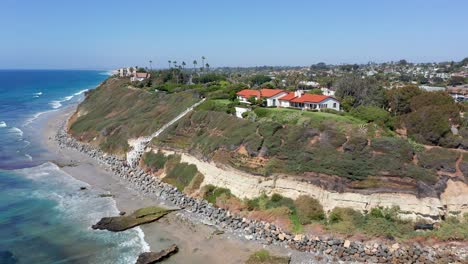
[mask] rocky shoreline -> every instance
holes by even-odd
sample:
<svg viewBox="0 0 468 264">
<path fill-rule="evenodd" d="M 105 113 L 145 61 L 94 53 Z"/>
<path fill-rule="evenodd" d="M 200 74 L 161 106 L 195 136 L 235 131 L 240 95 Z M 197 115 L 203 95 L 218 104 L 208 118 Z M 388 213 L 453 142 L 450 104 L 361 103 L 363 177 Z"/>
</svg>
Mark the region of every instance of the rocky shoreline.
<svg viewBox="0 0 468 264">
<path fill-rule="evenodd" d="M 126 161 L 105 153 L 89 144 L 82 143 L 69 136 L 65 128 L 67 123 L 63 122 L 54 138 L 61 148 L 67 148 L 76 150 L 96 160 L 141 193 L 150 197 L 156 197 L 171 206 L 178 206 L 193 219 L 210 224 L 249 240 L 255 240 L 260 243 L 286 246 L 292 249 L 317 254 L 334 261 L 350 261 L 378 263 L 463 263 L 468 256 L 467 250 L 454 247 L 432 247 L 417 245 L 407 246 L 396 244 L 389 245 L 379 244 L 367 244 L 362 242 L 331 238 L 310 237 L 302 235 L 295 235 L 266 222 L 247 219 L 231 213 L 225 209 L 217 208 L 203 199 L 197 199 L 186 195 L 180 192 L 174 187 L 147 173 L 140 168 L 132 168 Z"/>
</svg>

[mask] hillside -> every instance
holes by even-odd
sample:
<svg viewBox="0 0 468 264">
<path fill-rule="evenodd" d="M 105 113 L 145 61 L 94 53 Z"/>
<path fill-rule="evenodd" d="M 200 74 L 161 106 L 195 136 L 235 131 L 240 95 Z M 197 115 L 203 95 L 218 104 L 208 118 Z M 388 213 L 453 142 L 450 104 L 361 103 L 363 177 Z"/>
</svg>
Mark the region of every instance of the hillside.
<svg viewBox="0 0 468 264">
<path fill-rule="evenodd" d="M 191 105 L 199 100 L 198 96 L 194 93 L 188 91 L 174 94 L 158 93 L 151 93 L 143 90 L 130 87 L 128 80 L 112 78 L 105 81 L 102 85 L 86 94 L 86 98 L 79 106 L 75 114 L 71 119 L 69 131 L 74 137 L 82 141 L 88 142 L 98 145 L 105 151 L 110 153 L 123 155 L 129 150 L 128 139 L 151 134 Z"/>
<path fill-rule="evenodd" d="M 326 188 L 339 191 L 350 190 L 399 191 L 410 192 L 420 196 L 438 196 L 445 188 L 445 182 L 450 177 L 465 179 L 462 175 L 468 175 L 468 163 L 459 159 L 461 154 L 455 151 L 438 148 L 427 150 L 421 145 L 413 144 L 382 129 L 349 117 L 325 113 L 304 112 L 291 110 L 261 108 L 256 110 L 256 121 L 240 119 L 222 112 L 200 110 L 187 115 L 177 124 L 167 130 L 152 142 L 155 148 L 171 148 L 186 151 L 204 160 L 213 160 L 253 174 L 261 175 L 288 174 Z"/>
</svg>

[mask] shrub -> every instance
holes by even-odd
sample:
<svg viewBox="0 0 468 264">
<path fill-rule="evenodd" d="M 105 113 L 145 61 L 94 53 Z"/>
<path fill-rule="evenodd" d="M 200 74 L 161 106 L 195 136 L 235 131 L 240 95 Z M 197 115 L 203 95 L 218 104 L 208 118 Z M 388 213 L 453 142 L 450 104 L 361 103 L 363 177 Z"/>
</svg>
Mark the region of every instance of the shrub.
<svg viewBox="0 0 468 264">
<path fill-rule="evenodd" d="M 317 199 L 308 196 L 302 195 L 293 202 L 296 208 L 296 213 L 300 223 L 304 225 L 309 224 L 313 221 L 317 221 L 325 219 L 325 214 L 322 206 Z"/>
<path fill-rule="evenodd" d="M 156 153 L 155 153 L 151 151 L 149 152 L 147 152 L 142 156 L 144 164 L 153 170 L 158 170 L 163 168 L 167 160 L 166 156 L 161 152 L 159 151 Z"/>
<path fill-rule="evenodd" d="M 387 124 L 390 120 L 390 113 L 389 113 L 385 110 L 379 107 L 373 106 L 362 106 L 362 105 L 351 110 L 350 114 L 355 117 L 365 121 L 368 122 L 374 122 L 380 125 L 384 125 Z"/>
<path fill-rule="evenodd" d="M 187 187 L 190 183 L 198 171 L 196 165 L 185 163 L 177 163 L 174 167 L 174 168 L 166 172 L 167 173 L 166 177 L 163 178 L 163 181 L 170 184 L 176 186 L 179 191 L 183 191 L 185 187 Z"/>
<path fill-rule="evenodd" d="M 210 203 L 213 204 L 215 204 L 218 197 L 225 195 L 228 197 L 232 195 L 229 189 L 225 188 L 217 187 L 213 185 L 207 185 L 203 187 L 201 193 L 202 193 L 202 197 Z"/>
</svg>

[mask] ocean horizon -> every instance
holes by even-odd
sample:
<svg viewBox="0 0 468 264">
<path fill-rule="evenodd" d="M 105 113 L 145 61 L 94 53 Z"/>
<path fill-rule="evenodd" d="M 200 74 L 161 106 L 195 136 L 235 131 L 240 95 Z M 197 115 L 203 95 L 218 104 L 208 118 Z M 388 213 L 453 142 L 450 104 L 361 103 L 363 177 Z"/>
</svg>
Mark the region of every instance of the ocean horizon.
<svg viewBox="0 0 468 264">
<path fill-rule="evenodd" d="M 56 111 L 75 105 L 83 99 L 86 91 L 93 89 L 109 76 L 109 71 L 83 70 L 17 70 L 5 69 L 0 71 L 0 238 L 0 263 L 126 263 L 135 261 L 139 253 L 148 247 L 139 228 L 120 233 L 92 230 L 90 226 L 104 216 L 116 215 L 118 211 L 114 200 L 110 197 L 106 198 L 99 197 L 99 193 L 87 184 L 74 178 L 49 161 L 50 155 L 41 143 L 41 132 L 48 115 Z M 78 192 L 82 186 L 88 187 L 88 192 Z"/>
</svg>

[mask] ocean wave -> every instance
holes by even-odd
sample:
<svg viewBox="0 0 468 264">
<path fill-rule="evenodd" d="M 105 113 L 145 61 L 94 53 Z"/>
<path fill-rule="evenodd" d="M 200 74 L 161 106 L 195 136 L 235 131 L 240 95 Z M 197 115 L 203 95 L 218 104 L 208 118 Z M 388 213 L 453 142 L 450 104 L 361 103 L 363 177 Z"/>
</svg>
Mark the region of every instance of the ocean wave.
<svg viewBox="0 0 468 264">
<path fill-rule="evenodd" d="M 27 154 L 24 155 L 29 159 L 27 160 L 32 161 L 33 159 L 31 155 Z"/>
<path fill-rule="evenodd" d="M 102 75 L 111 76 L 113 75 L 113 71 L 106 71 L 105 72 L 101 72 L 98 74 Z"/>
<path fill-rule="evenodd" d="M 23 131 L 20 129 L 16 127 L 13 127 L 9 130 L 20 137 L 24 136 L 23 135 Z"/>
<path fill-rule="evenodd" d="M 73 95 L 71 96 L 66 96 L 64 99 L 64 101 L 68 101 L 72 99 L 74 96 Z"/>
<path fill-rule="evenodd" d="M 86 89 L 82 90 L 78 92 L 73 94 L 75 96 L 80 95 L 88 91 L 90 89 Z"/>
<path fill-rule="evenodd" d="M 52 107 L 54 109 L 60 108 L 62 106 L 61 102 L 62 104 L 62 101 L 55 100 L 49 103 Z"/>
<path fill-rule="evenodd" d="M 77 180 L 62 170 L 56 165 L 52 163 L 45 163 L 39 166 L 31 168 L 16 170 L 23 176 L 31 180 L 35 183 L 35 187 L 33 191 L 29 190 L 28 195 L 41 199 L 54 201 L 56 204 L 54 208 L 54 216 L 60 219 L 66 223 L 70 223 L 76 231 L 76 239 L 90 240 L 98 242 L 97 244 L 105 246 L 106 250 L 93 255 L 93 263 L 135 263 L 137 258 L 140 253 L 150 251 L 149 246 L 144 239 L 144 233 L 139 227 L 124 231 L 115 233 L 102 230 L 92 230 L 90 227 L 104 217 L 115 216 L 119 213 L 114 199 L 100 197 L 101 191 L 95 189 L 87 183 Z M 86 191 L 80 191 L 80 187 L 87 187 Z"/>
<path fill-rule="evenodd" d="M 25 126 L 26 126 L 30 124 L 34 121 L 40 116 L 45 113 L 49 112 L 51 111 L 42 111 L 44 112 L 39 112 L 33 115 L 34 116 L 26 120 L 24 124 L 22 125 Z"/>
<path fill-rule="evenodd" d="M 38 92 L 34 94 L 37 95 L 39 96 L 43 94 L 42 92 Z"/>
<path fill-rule="evenodd" d="M 8 127 L 7 126 L 7 125 L 4 121 L 0 121 L 0 128 Z"/>
</svg>

